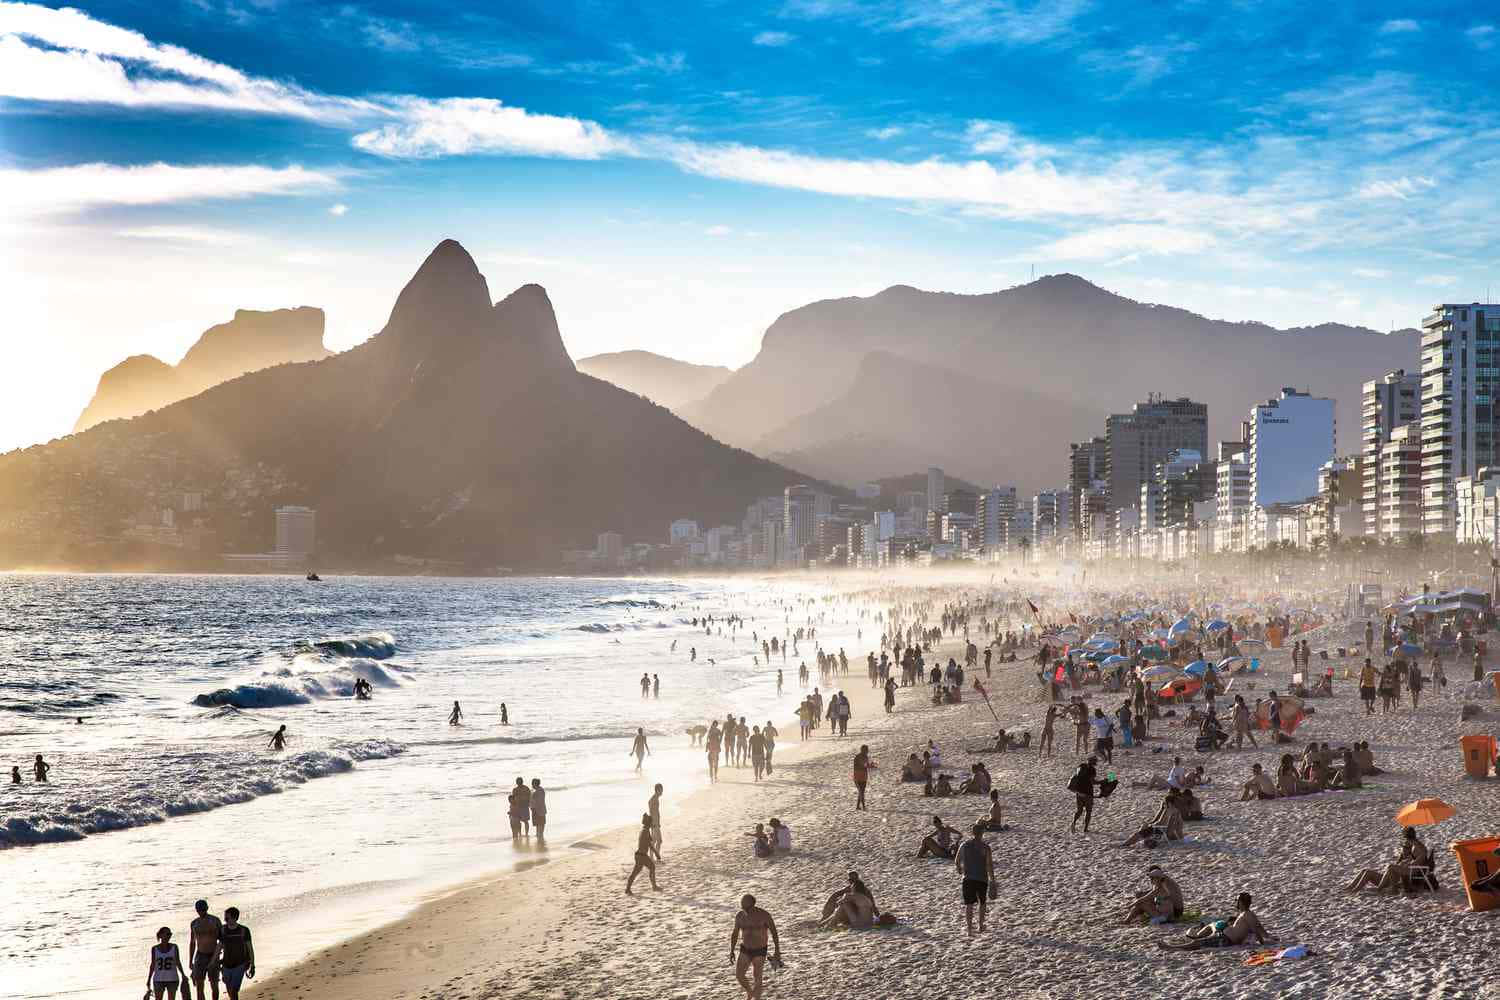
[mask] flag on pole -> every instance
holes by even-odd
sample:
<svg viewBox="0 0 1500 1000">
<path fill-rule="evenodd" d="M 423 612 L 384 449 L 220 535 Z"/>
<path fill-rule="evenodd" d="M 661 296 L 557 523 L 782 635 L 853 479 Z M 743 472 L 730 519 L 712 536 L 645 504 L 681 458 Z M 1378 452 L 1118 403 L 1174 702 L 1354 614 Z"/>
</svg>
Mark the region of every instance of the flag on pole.
<svg viewBox="0 0 1500 1000">
<path fill-rule="evenodd" d="M 973 682 L 974 688 L 978 690 L 984 698 L 985 702 L 996 722 L 998 723 L 998 716 L 995 712 L 989 698 L 988 692 L 976 676 Z"/>
</svg>

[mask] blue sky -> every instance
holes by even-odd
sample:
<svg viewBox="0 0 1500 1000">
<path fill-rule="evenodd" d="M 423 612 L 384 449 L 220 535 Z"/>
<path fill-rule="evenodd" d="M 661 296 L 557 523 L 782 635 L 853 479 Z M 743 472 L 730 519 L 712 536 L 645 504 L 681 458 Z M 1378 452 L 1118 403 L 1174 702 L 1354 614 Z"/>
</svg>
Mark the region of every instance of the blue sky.
<svg viewBox="0 0 1500 1000">
<path fill-rule="evenodd" d="M 200 331 L 243 307 L 324 306 L 330 347 L 349 347 L 380 327 L 400 284 L 437 240 L 455 236 L 475 254 L 496 298 L 528 280 L 548 286 L 573 355 L 641 346 L 698 362 L 743 364 L 778 313 L 817 298 L 871 293 L 896 282 L 963 292 L 993 291 L 1048 271 L 1073 271 L 1131 297 L 1284 326 L 1335 320 L 1381 327 L 1413 324 L 1433 301 L 1483 299 L 1495 272 L 1494 187 L 1500 176 L 1500 10 L 1481 4 L 856 0 L 708 3 L 311 4 L 285 0 L 158 0 L 54 7 L 0 2 L 0 284 L 11 321 L 0 379 L 0 448 L 65 433 L 104 368 L 135 352 L 176 360 Z"/>
</svg>

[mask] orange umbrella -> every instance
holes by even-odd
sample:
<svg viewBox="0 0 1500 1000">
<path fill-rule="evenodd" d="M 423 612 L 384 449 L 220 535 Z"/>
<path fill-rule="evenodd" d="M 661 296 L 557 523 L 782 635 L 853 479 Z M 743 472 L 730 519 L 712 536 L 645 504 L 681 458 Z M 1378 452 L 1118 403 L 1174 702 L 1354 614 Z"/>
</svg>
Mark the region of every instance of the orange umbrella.
<svg viewBox="0 0 1500 1000">
<path fill-rule="evenodd" d="M 1424 798 L 1405 806 L 1398 811 L 1395 818 L 1399 825 L 1413 826 L 1434 824 L 1453 817 L 1455 813 L 1455 808 L 1438 798 Z"/>
</svg>

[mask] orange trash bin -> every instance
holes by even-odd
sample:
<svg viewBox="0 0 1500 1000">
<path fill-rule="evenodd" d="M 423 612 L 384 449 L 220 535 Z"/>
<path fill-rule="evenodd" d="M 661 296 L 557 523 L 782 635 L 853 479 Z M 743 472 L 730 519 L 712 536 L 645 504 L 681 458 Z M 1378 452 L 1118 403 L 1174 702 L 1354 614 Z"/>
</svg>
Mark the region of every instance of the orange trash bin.
<svg viewBox="0 0 1500 1000">
<path fill-rule="evenodd" d="M 1471 911 L 1476 912 L 1486 911 L 1500 907 L 1500 891 L 1476 892 L 1472 887 L 1474 882 L 1488 877 L 1500 870 L 1500 854 L 1495 853 L 1500 847 L 1500 838 L 1484 838 L 1456 842 L 1451 845 L 1460 866 Z"/>
<path fill-rule="evenodd" d="M 1465 770 L 1470 777 L 1485 778 L 1489 776 L 1491 767 L 1496 755 L 1496 741 L 1493 736 L 1486 734 L 1470 734 L 1462 737 L 1460 741 L 1463 753 Z"/>
</svg>

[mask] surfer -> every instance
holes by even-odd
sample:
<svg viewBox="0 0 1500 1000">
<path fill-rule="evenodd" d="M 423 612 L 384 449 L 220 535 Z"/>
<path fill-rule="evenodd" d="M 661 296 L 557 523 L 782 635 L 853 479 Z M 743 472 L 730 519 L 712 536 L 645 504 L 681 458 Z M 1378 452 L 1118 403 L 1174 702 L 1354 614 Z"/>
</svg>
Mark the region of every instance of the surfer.
<svg viewBox="0 0 1500 1000">
<path fill-rule="evenodd" d="M 271 738 L 268 744 L 268 748 L 278 751 L 285 749 L 287 736 L 286 729 L 286 725 L 282 724 Z"/>
</svg>

